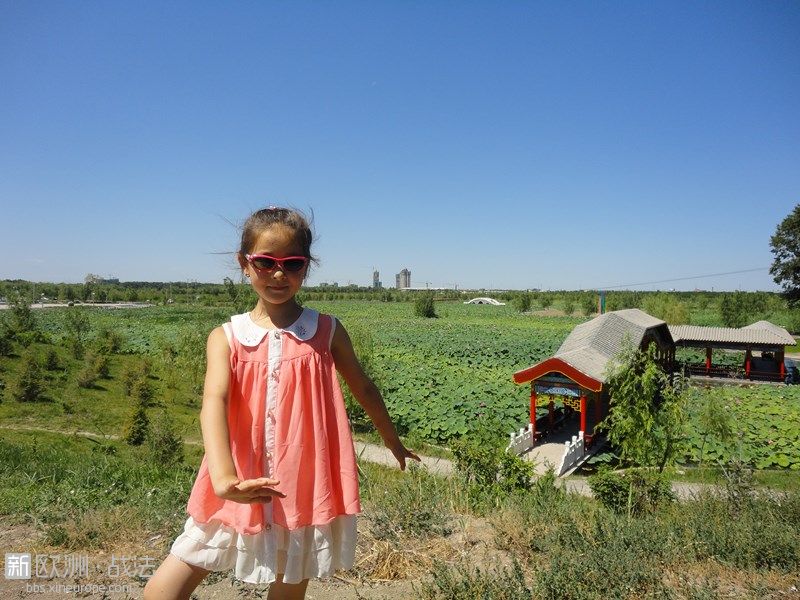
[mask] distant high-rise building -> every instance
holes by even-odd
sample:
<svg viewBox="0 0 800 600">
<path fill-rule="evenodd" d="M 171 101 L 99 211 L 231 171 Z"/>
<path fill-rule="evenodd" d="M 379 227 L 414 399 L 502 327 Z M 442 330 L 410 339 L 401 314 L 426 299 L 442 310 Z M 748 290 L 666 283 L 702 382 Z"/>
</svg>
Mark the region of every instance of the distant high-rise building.
<svg viewBox="0 0 800 600">
<path fill-rule="evenodd" d="M 405 268 L 396 275 L 396 288 L 398 289 L 411 288 L 411 271 Z"/>
<path fill-rule="evenodd" d="M 378 289 L 382 288 L 382 284 L 380 280 L 379 270 L 374 270 L 373 273 L 373 287 L 374 289 Z"/>
</svg>

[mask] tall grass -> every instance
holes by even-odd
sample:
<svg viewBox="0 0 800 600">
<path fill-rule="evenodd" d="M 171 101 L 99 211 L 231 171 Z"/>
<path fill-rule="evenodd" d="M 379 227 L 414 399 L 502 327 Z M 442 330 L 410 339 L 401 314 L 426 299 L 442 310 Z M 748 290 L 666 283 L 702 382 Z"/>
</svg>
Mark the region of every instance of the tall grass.
<svg viewBox="0 0 800 600">
<path fill-rule="evenodd" d="M 137 539 L 146 531 L 165 531 L 171 535 L 179 530 L 184 517 L 184 509 L 195 473 L 195 468 L 185 465 L 163 468 L 149 459 L 145 452 L 128 452 L 121 445 L 94 442 L 84 438 L 75 439 L 37 434 L 0 440 L 0 514 L 39 527 L 47 543 L 69 549 L 107 547 L 122 539 Z"/>
</svg>

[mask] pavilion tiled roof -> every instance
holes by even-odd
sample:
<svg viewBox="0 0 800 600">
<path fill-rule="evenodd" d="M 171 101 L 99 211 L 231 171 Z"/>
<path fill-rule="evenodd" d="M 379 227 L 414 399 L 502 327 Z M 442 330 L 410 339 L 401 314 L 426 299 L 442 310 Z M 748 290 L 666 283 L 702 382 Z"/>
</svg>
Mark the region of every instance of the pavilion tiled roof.
<svg viewBox="0 0 800 600">
<path fill-rule="evenodd" d="M 669 325 L 669 331 L 676 344 L 682 341 L 691 342 L 706 342 L 713 343 L 774 346 L 795 345 L 795 340 L 785 329 L 766 321 L 760 321 L 742 328 L 711 327 L 687 325 Z"/>
<path fill-rule="evenodd" d="M 646 333 L 649 329 L 665 325 L 665 322 L 637 309 L 626 309 L 606 313 L 575 327 L 559 348 L 554 357 L 562 360 L 583 373 L 600 382 L 605 382 L 609 363 L 617 357 L 627 341 L 634 347 L 639 347 Z"/>
</svg>

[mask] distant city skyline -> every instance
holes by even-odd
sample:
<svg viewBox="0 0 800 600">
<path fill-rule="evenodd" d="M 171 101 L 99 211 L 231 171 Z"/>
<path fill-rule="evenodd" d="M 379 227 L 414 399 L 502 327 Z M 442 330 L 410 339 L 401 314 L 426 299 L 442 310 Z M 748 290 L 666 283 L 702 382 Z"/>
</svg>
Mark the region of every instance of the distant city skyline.
<svg viewBox="0 0 800 600">
<path fill-rule="evenodd" d="M 90 272 L 125 281 L 238 281 L 239 226 L 251 212 L 267 205 L 292 205 L 312 214 L 316 236 L 308 284 L 330 281 L 369 286 L 373 269 L 382 270 L 385 289 L 404 264 L 413 268 L 413 285 L 473 289 L 650 289 L 779 290 L 770 275 L 770 237 L 800 199 L 800 3 L 671 2 L 667 3 L 335 3 L 243 4 L 55 2 L 4 2 L 0 40 L 0 208 L 0 279 L 78 283 Z"/>
</svg>

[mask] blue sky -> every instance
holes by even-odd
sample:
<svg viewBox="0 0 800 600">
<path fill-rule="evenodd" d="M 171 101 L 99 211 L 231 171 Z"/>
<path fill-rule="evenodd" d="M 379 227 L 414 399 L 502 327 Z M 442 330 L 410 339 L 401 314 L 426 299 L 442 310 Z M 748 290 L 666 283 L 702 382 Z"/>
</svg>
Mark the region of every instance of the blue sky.
<svg viewBox="0 0 800 600">
<path fill-rule="evenodd" d="M 563 289 L 614 286 L 749 269 L 762 271 L 642 286 L 633 289 L 771 289 L 769 236 L 800 200 L 800 2 L 327 2 L 0 2 L 0 207 L 0 278 L 78 282 L 89 272 L 124 280 L 219 281 L 237 273 L 232 255 L 239 237 L 234 225 L 263 205 L 288 204 L 313 211 L 321 263 L 309 280 L 369 285 L 373 267 L 390 286 L 401 267 L 411 268 L 413 285 Z"/>
</svg>

